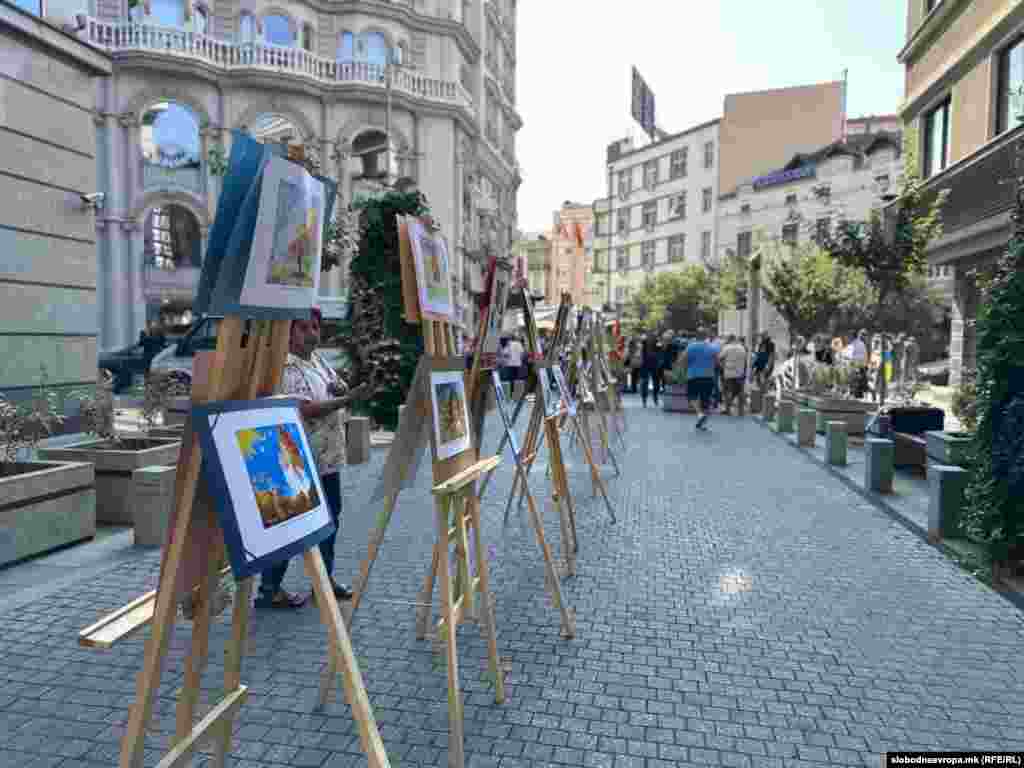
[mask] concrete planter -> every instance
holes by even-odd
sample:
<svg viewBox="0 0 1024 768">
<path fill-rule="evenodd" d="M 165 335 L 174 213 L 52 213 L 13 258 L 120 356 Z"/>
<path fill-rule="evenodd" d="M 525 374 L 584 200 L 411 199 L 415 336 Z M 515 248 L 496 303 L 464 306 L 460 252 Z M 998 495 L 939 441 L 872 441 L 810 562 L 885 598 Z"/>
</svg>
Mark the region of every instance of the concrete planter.
<svg viewBox="0 0 1024 768">
<path fill-rule="evenodd" d="M 941 431 L 929 431 L 925 433 L 926 443 L 926 450 L 929 458 L 940 464 L 964 467 L 968 467 L 968 460 L 967 451 L 974 438 L 968 433 L 960 432 L 956 433 Z"/>
<path fill-rule="evenodd" d="M 667 385 L 661 394 L 662 404 L 662 409 L 667 412 L 675 412 L 686 413 L 691 411 L 687 396 L 687 389 L 685 385 Z"/>
<path fill-rule="evenodd" d="M 96 500 L 94 465 L 81 462 L 25 462 L 21 463 L 0 463 L 0 565 L 4 565 L 94 536 L 96 528 Z"/>
<path fill-rule="evenodd" d="M 181 439 L 157 438 L 123 438 L 117 446 L 103 440 L 76 444 L 62 448 L 39 449 L 42 458 L 55 460 L 89 462 L 95 465 L 96 507 L 96 518 L 98 522 L 122 525 L 132 525 L 134 521 L 131 501 L 134 496 L 132 475 L 135 470 L 143 467 L 176 465 L 181 445 Z"/>
<path fill-rule="evenodd" d="M 816 431 L 821 434 L 825 434 L 826 426 L 829 421 L 844 421 L 847 426 L 847 434 L 861 436 L 865 434 L 868 416 L 877 407 L 873 404 L 856 400 L 815 395 L 807 395 L 803 397 L 805 407 L 813 408 L 817 412 Z"/>
<path fill-rule="evenodd" d="M 149 438 L 172 439 L 181 440 L 184 433 L 184 423 L 173 425 L 156 426 L 145 430 L 144 435 Z"/>
</svg>

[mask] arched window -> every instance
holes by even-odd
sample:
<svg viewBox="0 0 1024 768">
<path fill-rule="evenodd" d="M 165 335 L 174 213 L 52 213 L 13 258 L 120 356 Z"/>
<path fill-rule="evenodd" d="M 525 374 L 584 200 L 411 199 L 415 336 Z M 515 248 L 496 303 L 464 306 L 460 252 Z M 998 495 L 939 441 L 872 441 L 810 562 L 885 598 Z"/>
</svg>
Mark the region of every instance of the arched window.
<svg viewBox="0 0 1024 768">
<path fill-rule="evenodd" d="M 144 161 L 148 164 L 170 169 L 189 168 L 200 168 L 200 143 L 198 122 L 190 109 L 174 102 L 160 102 L 150 107 L 143 116 L 141 131 L 141 148 Z"/>
<path fill-rule="evenodd" d="M 337 56 L 337 61 L 346 62 L 358 61 L 383 66 L 387 63 L 387 41 L 383 34 L 378 32 L 368 32 L 358 35 L 345 31 L 340 34 Z"/>
<path fill-rule="evenodd" d="M 255 42 L 255 37 L 256 25 L 254 16 L 250 12 L 246 11 L 240 14 L 239 21 L 239 33 L 238 38 L 240 43 L 245 44 L 251 44 Z"/>
<path fill-rule="evenodd" d="M 166 270 L 201 267 L 201 238 L 199 224 L 190 210 L 179 205 L 172 204 L 162 207 L 154 208 L 147 214 L 144 236 L 144 257 L 146 265 Z"/>
<path fill-rule="evenodd" d="M 248 127 L 248 131 L 253 138 L 264 144 L 275 143 L 284 143 L 288 144 L 301 142 L 301 134 L 291 121 L 279 115 L 266 113 L 258 116 Z"/>
<path fill-rule="evenodd" d="M 268 43 L 275 45 L 287 47 L 294 47 L 296 42 L 291 20 L 283 15 L 277 14 L 273 14 L 263 17 L 263 26 L 264 40 Z"/>
</svg>

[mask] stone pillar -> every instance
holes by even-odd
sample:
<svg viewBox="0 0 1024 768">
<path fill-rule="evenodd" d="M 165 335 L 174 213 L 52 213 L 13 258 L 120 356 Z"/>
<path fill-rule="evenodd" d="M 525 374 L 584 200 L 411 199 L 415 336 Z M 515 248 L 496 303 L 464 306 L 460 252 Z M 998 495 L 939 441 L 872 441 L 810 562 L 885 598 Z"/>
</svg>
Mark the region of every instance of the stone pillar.
<svg viewBox="0 0 1024 768">
<path fill-rule="evenodd" d="M 125 146 L 124 160 L 126 173 L 124 177 L 126 185 L 124 200 L 125 217 L 131 216 L 143 191 L 141 175 L 141 126 L 137 115 L 131 112 L 125 112 L 120 115 L 119 121 L 124 130 Z"/>
<path fill-rule="evenodd" d="M 968 308 L 967 293 L 968 279 L 962 269 L 958 267 L 955 271 L 955 277 L 951 319 L 950 346 L 950 386 L 956 387 L 961 384 L 964 352 L 965 328 L 968 321 L 967 312 Z"/>
<path fill-rule="evenodd" d="M 199 132 L 200 146 L 200 168 L 201 194 L 206 202 L 208 220 L 214 219 L 216 209 L 216 197 L 214 193 L 213 182 L 209 165 L 209 153 L 213 142 L 211 140 L 216 131 L 206 124 L 201 127 Z"/>
<path fill-rule="evenodd" d="M 798 423 L 797 427 L 798 439 L 798 444 L 803 447 L 814 447 L 816 440 L 816 411 L 813 409 L 801 408 L 798 413 Z"/>
<path fill-rule="evenodd" d="M 151 466 L 134 470 L 132 474 L 134 498 L 132 504 L 132 509 L 135 545 L 142 547 L 159 547 L 163 545 L 174 499 L 176 466 Z"/>
<path fill-rule="evenodd" d="M 962 467 L 937 464 L 933 464 L 928 467 L 929 493 L 928 522 L 928 540 L 935 544 L 945 537 L 956 533 L 964 504 L 964 495 L 970 474 Z"/>
<path fill-rule="evenodd" d="M 778 405 L 778 410 L 776 424 L 777 431 L 781 434 L 786 434 L 794 432 L 795 408 L 795 403 L 790 400 L 783 400 Z"/>
<path fill-rule="evenodd" d="M 104 137 L 106 146 L 107 170 L 107 196 L 104 213 L 109 225 L 105 228 L 110 272 L 104 278 L 111 289 L 106 310 L 110 315 L 110 338 L 100 341 L 107 349 L 128 345 L 134 341 L 129 335 L 132 315 L 131 298 L 131 288 L 127 260 L 124 255 L 122 229 L 112 223 L 125 218 L 126 204 L 123 186 L 124 173 L 123 162 L 124 155 L 118 116 L 109 111 L 104 116 Z"/>
<path fill-rule="evenodd" d="M 845 421 L 828 421 L 825 426 L 826 442 L 826 460 L 829 465 L 836 466 L 846 466 L 848 442 L 847 425 Z"/>
<path fill-rule="evenodd" d="M 865 486 L 868 490 L 880 493 L 891 493 L 893 489 L 894 465 L 894 441 L 877 438 L 866 438 L 865 443 Z"/>
<path fill-rule="evenodd" d="M 142 229 L 135 220 L 124 220 L 121 224 L 124 251 L 126 258 L 128 286 L 130 291 L 129 310 L 129 331 L 132 339 L 138 338 L 139 332 L 146 328 L 147 305 L 144 286 L 145 276 L 145 266 L 143 256 L 144 245 Z"/>
</svg>

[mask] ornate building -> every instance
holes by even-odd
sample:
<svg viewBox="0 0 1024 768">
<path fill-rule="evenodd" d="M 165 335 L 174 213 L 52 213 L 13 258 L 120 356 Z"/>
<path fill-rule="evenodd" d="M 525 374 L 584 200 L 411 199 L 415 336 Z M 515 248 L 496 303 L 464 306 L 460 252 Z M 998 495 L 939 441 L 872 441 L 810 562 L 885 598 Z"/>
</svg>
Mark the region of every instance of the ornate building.
<svg viewBox="0 0 1024 768">
<path fill-rule="evenodd" d="M 523 124 L 515 108 L 515 0 L 279 0 L 81 0 L 81 12 L 73 15 L 78 37 L 111 53 L 114 75 L 99 86 L 96 116 L 99 174 L 107 202 L 97 219 L 100 260 L 100 349 L 130 344 L 151 321 L 187 322 L 218 197 L 221 166 L 230 149 L 233 129 L 247 131 L 259 140 L 302 144 L 324 174 L 339 180 L 339 205 L 383 190 L 382 178 L 423 191 L 451 244 L 459 319 L 468 329 L 477 319 L 468 291 L 477 286 L 484 251 L 504 252 L 514 239 L 519 171 L 515 156 L 515 134 Z M 333 270 L 321 283 L 325 296 L 344 296 L 345 268 Z"/>
</svg>

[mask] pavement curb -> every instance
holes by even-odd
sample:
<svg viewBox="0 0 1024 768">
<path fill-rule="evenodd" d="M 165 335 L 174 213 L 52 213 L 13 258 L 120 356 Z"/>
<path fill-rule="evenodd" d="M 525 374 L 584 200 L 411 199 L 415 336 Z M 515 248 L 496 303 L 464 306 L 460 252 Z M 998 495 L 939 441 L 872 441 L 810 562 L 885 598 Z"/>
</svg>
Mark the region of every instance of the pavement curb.
<svg viewBox="0 0 1024 768">
<path fill-rule="evenodd" d="M 941 552 L 944 556 L 949 557 L 951 550 L 941 542 L 935 543 L 929 540 L 927 530 L 901 512 L 893 505 L 887 502 L 886 495 L 869 490 L 796 443 L 795 439 L 790 439 L 790 434 L 782 434 L 771 428 L 771 424 L 755 416 L 753 420 L 814 464 L 824 469 L 832 476 L 838 479 L 848 488 L 856 492 L 863 498 L 916 536 L 928 546 Z M 1024 595 L 1010 589 L 996 589 L 986 584 L 985 586 L 997 595 L 1005 599 L 1018 610 L 1024 613 Z"/>
</svg>

